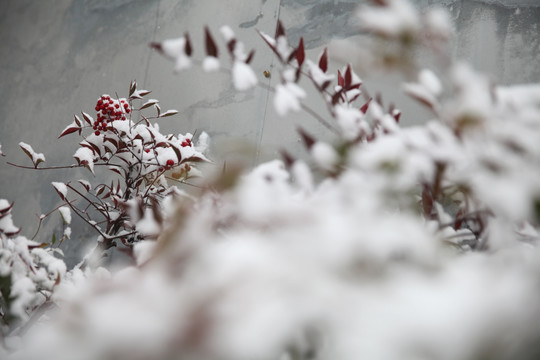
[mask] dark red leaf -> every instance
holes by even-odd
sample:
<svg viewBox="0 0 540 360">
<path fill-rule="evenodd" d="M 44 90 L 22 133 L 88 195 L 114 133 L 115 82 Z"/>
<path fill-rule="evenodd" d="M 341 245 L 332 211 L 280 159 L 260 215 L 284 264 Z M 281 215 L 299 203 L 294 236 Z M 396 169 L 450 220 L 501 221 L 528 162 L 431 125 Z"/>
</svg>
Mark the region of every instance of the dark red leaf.
<svg viewBox="0 0 540 360">
<path fill-rule="evenodd" d="M 177 157 L 177 161 L 179 164 L 182 160 L 181 152 L 179 148 L 173 145 L 171 146 Z"/>
<path fill-rule="evenodd" d="M 255 52 L 254 48 L 253 50 L 251 50 L 247 57 L 245 61 L 246 64 L 249 64 L 252 60 L 254 56 Z"/>
<path fill-rule="evenodd" d="M 218 52 L 217 47 L 208 27 L 205 27 L 205 42 L 206 52 L 208 56 L 216 57 L 217 59 L 218 55 Z"/>
<path fill-rule="evenodd" d="M 325 48 L 319 60 L 319 68 L 325 73 L 327 72 L 328 66 L 328 61 L 327 48 Z"/>
<path fill-rule="evenodd" d="M 188 33 L 186 32 L 184 36 L 185 40 L 185 53 L 188 57 L 191 56 L 192 52 L 193 52 L 191 43 L 190 38 Z"/>
<path fill-rule="evenodd" d="M 289 55 L 286 62 L 289 63 L 295 58 L 296 58 L 297 49 L 293 49 L 291 53 Z"/>
<path fill-rule="evenodd" d="M 360 109 L 361 112 L 365 114 L 366 113 L 370 103 L 372 100 L 372 98 L 369 98 L 369 99 Z"/>
<path fill-rule="evenodd" d="M 339 69 L 338 72 L 338 85 L 342 87 L 344 86 L 344 79 Z"/>
<path fill-rule="evenodd" d="M 276 47 L 274 43 L 273 45 L 267 38 L 267 35 L 263 34 L 262 32 L 258 31 L 258 32 L 261 37 L 271 49 L 282 62 L 283 60 L 280 53 L 278 52 Z"/>
<path fill-rule="evenodd" d="M 72 127 L 67 127 L 60 135 L 58 138 L 59 138 L 72 133 L 77 131 L 81 128 L 74 126 L 70 126 Z"/>
<path fill-rule="evenodd" d="M 332 96 L 332 105 L 336 105 L 339 101 L 340 100 L 342 95 L 343 89 L 341 89 Z"/>
<path fill-rule="evenodd" d="M 109 170 L 114 172 L 117 173 L 122 176 L 122 174 L 118 169 L 114 167 L 110 167 Z"/>
<path fill-rule="evenodd" d="M 283 159 L 285 163 L 285 164 L 288 168 L 292 166 L 294 164 L 295 160 L 285 149 L 281 149 L 280 152 L 281 156 Z"/>
<path fill-rule="evenodd" d="M 134 81 L 132 81 L 130 85 L 129 94 L 130 97 L 135 91 L 136 89 L 136 82 Z"/>
<path fill-rule="evenodd" d="M 348 89 L 351 87 L 352 83 L 352 71 L 350 65 L 348 65 L 345 73 L 344 86 L 347 90 Z"/>
<path fill-rule="evenodd" d="M 301 128 L 299 127 L 298 126 L 297 131 L 300 135 L 307 149 L 309 149 L 314 145 L 315 141 L 315 139 Z"/>
<path fill-rule="evenodd" d="M 330 80 L 326 80 L 320 87 L 321 92 L 322 91 L 325 91 L 327 87 L 331 84 L 331 81 Z"/>
<path fill-rule="evenodd" d="M 302 65 L 305 59 L 305 51 L 304 46 L 303 37 L 301 37 L 297 49 L 296 54 L 296 58 L 299 66 L 303 66 Z"/>
<path fill-rule="evenodd" d="M 236 44 L 237 40 L 233 38 L 227 44 L 227 48 L 231 56 L 234 58 L 234 51 Z"/>
<path fill-rule="evenodd" d="M 157 51 L 162 54 L 163 54 L 163 51 L 161 43 L 157 42 L 151 42 L 149 45 L 149 46 Z"/>
<path fill-rule="evenodd" d="M 285 31 L 280 20 L 278 20 L 276 28 L 275 39 L 276 39 L 281 36 L 285 36 Z"/>
<path fill-rule="evenodd" d="M 74 115 L 74 122 L 75 122 L 77 126 L 81 127 L 81 123 L 82 124 L 80 119 L 79 119 L 77 115 Z"/>
<path fill-rule="evenodd" d="M 84 119 L 89 125 L 93 125 L 93 120 L 90 115 L 89 115 L 86 113 L 83 112 L 81 113 Z"/>
</svg>

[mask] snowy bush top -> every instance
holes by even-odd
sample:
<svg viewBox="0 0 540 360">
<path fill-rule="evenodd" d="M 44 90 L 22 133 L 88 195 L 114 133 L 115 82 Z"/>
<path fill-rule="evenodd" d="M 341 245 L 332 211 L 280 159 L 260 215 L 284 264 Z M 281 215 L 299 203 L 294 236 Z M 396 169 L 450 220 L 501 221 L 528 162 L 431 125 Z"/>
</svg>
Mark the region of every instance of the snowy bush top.
<svg viewBox="0 0 540 360">
<path fill-rule="evenodd" d="M 96 195 L 109 192 L 123 210 L 115 216 L 107 212 L 111 225 L 101 234 L 100 243 L 128 236 L 121 231 L 136 231 L 139 241 L 130 244 L 135 263 L 116 272 L 82 265 L 61 274 L 48 301 L 58 305 L 19 339 L 9 336 L 13 359 L 273 359 L 536 359 L 540 332 L 540 254 L 537 247 L 540 216 L 540 86 L 495 87 L 483 76 L 460 62 L 445 64 L 444 71 L 417 69 L 417 80 L 402 85 L 405 92 L 432 111 L 434 119 L 421 126 L 399 128 L 401 113 L 395 106 L 384 107 L 381 97 L 369 98 L 351 64 L 330 75 L 327 49 L 314 61 L 306 60 L 302 38 L 295 49 L 289 45 L 283 26 L 279 23 L 274 37 L 260 33 L 281 64 L 278 85 L 272 89 L 277 115 L 310 109 L 299 79 L 306 76 L 319 92 L 329 114 L 310 113 L 335 135 L 335 143 L 322 142 L 299 127 L 298 131 L 311 160 L 301 161 L 284 151 L 282 160 L 274 160 L 240 174 L 224 167 L 222 176 L 204 186 L 198 198 L 168 196 L 170 189 L 156 190 L 172 156 L 172 169 L 186 159 L 203 158 L 192 145 L 192 136 L 164 136 L 143 117 L 143 127 L 123 119 L 124 113 L 102 113 L 95 132 L 82 143 L 83 161 L 110 165 L 113 157 L 126 164 L 117 169 L 126 181 L 136 174 L 147 181 L 129 191 L 157 196 L 125 196 L 112 185 Z M 450 39 L 451 25 L 439 10 L 420 15 L 407 1 L 380 1 L 359 11 L 365 29 L 388 42 L 396 41 L 402 46 L 432 46 L 434 40 Z M 229 27 L 220 29 L 233 63 L 230 75 L 240 91 L 256 85 L 246 70 L 235 75 L 235 65 L 247 70 L 254 52 L 247 54 Z M 176 72 L 196 63 L 189 35 L 151 45 L 173 61 Z M 219 64 L 219 47 L 206 28 L 204 70 L 216 71 Z M 52 184 L 69 208 L 71 184 Z M 33 287 L 33 275 L 26 276 L 23 285 L 14 288 L 18 295 Z M 16 230 L 7 216 L 2 240 L 14 237 Z M 69 223 L 70 213 L 62 208 L 63 219 Z M 120 218 L 125 229 L 113 227 Z M 76 118 L 73 132 L 82 129 Z M 119 108 L 132 109 L 116 99 Z M 40 260 L 46 268 L 54 261 Z M 27 258 L 27 245 L 19 257 Z"/>
</svg>

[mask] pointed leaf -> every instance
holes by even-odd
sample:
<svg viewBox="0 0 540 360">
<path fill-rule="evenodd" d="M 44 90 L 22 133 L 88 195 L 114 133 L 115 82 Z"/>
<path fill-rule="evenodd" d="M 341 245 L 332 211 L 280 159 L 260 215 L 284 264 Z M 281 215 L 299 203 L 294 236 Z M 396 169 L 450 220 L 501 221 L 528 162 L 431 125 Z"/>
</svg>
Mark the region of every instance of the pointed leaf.
<svg viewBox="0 0 540 360">
<path fill-rule="evenodd" d="M 79 119 L 77 115 L 74 115 L 74 120 L 75 124 L 79 127 L 81 127 L 82 123 L 80 119 Z"/>
<path fill-rule="evenodd" d="M 305 58 L 305 53 L 304 46 L 303 37 L 301 37 L 299 43 L 296 53 L 296 59 L 298 63 L 299 66 L 302 66 L 303 63 Z"/>
<path fill-rule="evenodd" d="M 338 71 L 338 85 L 342 87 L 344 87 L 345 80 L 344 79 L 339 69 Z"/>
<path fill-rule="evenodd" d="M 275 36 L 274 38 L 276 39 L 281 36 L 285 36 L 285 29 L 284 29 L 282 24 L 280 20 L 279 19 L 277 23 Z"/>
<path fill-rule="evenodd" d="M 140 110 L 147 108 L 153 105 L 158 103 L 159 101 L 155 99 L 151 99 L 149 100 L 142 105 L 139 109 Z"/>
<path fill-rule="evenodd" d="M 328 68 L 328 61 L 327 48 L 325 48 L 319 60 L 319 68 L 325 73 L 327 72 Z"/>
<path fill-rule="evenodd" d="M 189 34 L 186 32 L 184 36 L 185 40 L 185 47 L 184 49 L 185 53 L 188 57 L 191 56 L 193 49 L 192 51 L 192 47 L 190 39 Z"/>
<path fill-rule="evenodd" d="M 172 116 L 178 113 L 178 111 L 173 109 L 169 110 L 168 110 L 164 113 L 162 113 L 160 117 L 162 118 L 165 117 Z"/>
<path fill-rule="evenodd" d="M 254 56 L 255 52 L 254 48 L 253 50 L 251 50 L 247 57 L 245 61 L 246 64 L 250 64 L 250 63 L 252 60 Z"/>
<path fill-rule="evenodd" d="M 66 127 L 59 136 L 58 138 L 60 138 L 66 135 L 79 131 L 80 128 L 73 123 L 73 124 Z"/>
<path fill-rule="evenodd" d="M 93 125 L 94 121 L 92 117 L 86 113 L 84 112 L 82 112 L 83 117 L 86 122 L 90 125 Z"/>
<path fill-rule="evenodd" d="M 217 59 L 218 55 L 218 52 L 217 47 L 208 27 L 205 27 L 205 42 L 206 52 L 208 56 L 216 57 Z"/>
<path fill-rule="evenodd" d="M 366 113 L 370 103 L 372 100 L 372 98 L 369 98 L 369 99 L 360 109 L 361 112 L 365 114 Z"/>
<path fill-rule="evenodd" d="M 350 64 L 349 64 L 346 69 L 344 83 L 344 87 L 347 89 L 349 89 L 352 84 L 352 72 Z"/>
<path fill-rule="evenodd" d="M 307 149 L 311 149 L 315 142 L 315 139 L 301 128 L 299 126 L 296 131 L 300 134 L 303 141 Z"/>
<path fill-rule="evenodd" d="M 234 58 L 234 52 L 237 41 L 237 40 L 234 38 L 227 42 L 227 48 L 231 56 Z"/>
<path fill-rule="evenodd" d="M 78 182 L 87 190 L 85 191 L 90 191 L 91 187 L 91 185 L 88 181 L 84 180 L 80 179 L 82 180 L 78 180 Z"/>
</svg>

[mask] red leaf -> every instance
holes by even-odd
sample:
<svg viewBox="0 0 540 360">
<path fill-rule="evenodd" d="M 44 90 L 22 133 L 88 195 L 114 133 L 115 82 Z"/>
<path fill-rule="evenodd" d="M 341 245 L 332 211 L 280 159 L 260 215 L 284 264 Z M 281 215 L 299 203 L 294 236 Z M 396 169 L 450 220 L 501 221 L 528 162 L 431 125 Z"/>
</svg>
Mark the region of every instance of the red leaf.
<svg viewBox="0 0 540 360">
<path fill-rule="evenodd" d="M 246 64 L 249 64 L 252 60 L 254 56 L 255 52 L 254 48 L 253 50 L 251 50 L 247 57 L 245 61 Z"/>
<path fill-rule="evenodd" d="M 117 173 L 122 176 L 122 174 L 117 168 L 113 167 L 109 167 L 109 170 L 114 172 Z"/>
<path fill-rule="evenodd" d="M 62 137 L 66 135 L 70 134 L 79 130 L 79 127 L 73 126 L 68 126 L 67 128 L 63 130 L 63 131 L 58 138 Z"/>
<path fill-rule="evenodd" d="M 278 20 L 276 28 L 275 39 L 276 39 L 281 36 L 285 36 L 285 31 L 280 20 Z"/>
<path fill-rule="evenodd" d="M 190 39 L 189 34 L 186 32 L 184 36 L 185 40 L 185 50 L 184 48 L 185 53 L 188 57 L 191 56 L 193 49 L 192 51 L 192 47 Z"/>
<path fill-rule="evenodd" d="M 338 72 L 338 85 L 342 87 L 344 86 L 344 79 L 339 69 Z"/>
<path fill-rule="evenodd" d="M 205 27 L 205 40 L 206 52 L 208 56 L 216 57 L 217 59 L 218 55 L 218 52 L 217 47 L 208 27 Z"/>
<path fill-rule="evenodd" d="M 299 66 L 302 66 L 303 63 L 305 58 L 305 51 L 304 46 L 303 37 L 301 37 L 299 43 L 296 53 L 296 58 Z"/>
<path fill-rule="evenodd" d="M 303 141 L 307 148 L 308 149 L 309 149 L 314 145 L 315 141 L 315 139 L 301 128 L 299 126 L 297 129 L 298 132 L 301 136 Z"/>
<path fill-rule="evenodd" d="M 348 65 L 345 74 L 345 82 L 344 87 L 347 89 L 349 89 L 352 84 L 352 73 L 350 65 Z"/>
<path fill-rule="evenodd" d="M 284 149 L 281 149 L 280 151 L 281 157 L 282 157 L 284 161 L 286 166 L 289 168 L 293 165 L 295 161 L 293 157 Z"/>
<path fill-rule="evenodd" d="M 325 73 L 327 72 L 328 66 L 328 61 L 327 48 L 325 48 L 319 60 L 319 68 Z"/>
<path fill-rule="evenodd" d="M 233 38 L 227 43 L 227 47 L 230 54 L 234 59 L 234 51 L 236 44 L 237 40 Z"/>
<path fill-rule="evenodd" d="M 274 40 L 269 36 L 257 30 L 259 34 L 266 43 L 272 50 L 280 60 L 283 60 L 280 53 L 277 50 L 275 44 L 275 40 L 274 43 L 270 42 L 270 40 Z"/>
<path fill-rule="evenodd" d="M 82 124 L 80 119 L 79 119 L 77 115 L 74 115 L 74 120 L 77 126 L 81 127 L 81 123 Z"/>
<path fill-rule="evenodd" d="M 369 98 L 369 99 L 360 109 L 361 112 L 365 114 L 366 113 L 370 103 L 372 100 L 372 98 Z"/>
<path fill-rule="evenodd" d="M 89 125 L 93 125 L 93 118 L 89 115 L 86 113 L 82 112 L 83 117 L 84 119 Z"/>
<path fill-rule="evenodd" d="M 132 81 L 130 85 L 129 94 L 130 97 L 135 91 L 136 89 L 136 82 L 134 81 Z"/>
</svg>

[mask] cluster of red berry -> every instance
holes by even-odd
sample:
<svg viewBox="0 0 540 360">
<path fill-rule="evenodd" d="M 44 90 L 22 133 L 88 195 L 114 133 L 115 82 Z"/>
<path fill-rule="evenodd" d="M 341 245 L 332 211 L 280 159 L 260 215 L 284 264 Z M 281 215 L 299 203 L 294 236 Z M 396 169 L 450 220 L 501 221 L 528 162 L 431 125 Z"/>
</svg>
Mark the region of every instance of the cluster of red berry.
<svg viewBox="0 0 540 360">
<path fill-rule="evenodd" d="M 96 136 L 100 135 L 100 131 L 105 131 L 107 128 L 107 123 L 117 120 L 126 120 L 126 114 L 130 114 L 131 109 L 128 103 L 124 98 L 116 100 L 112 98 L 108 95 L 102 95 L 98 100 L 95 107 L 95 111 L 97 112 L 97 118 L 94 122 L 93 127 Z"/>
</svg>

